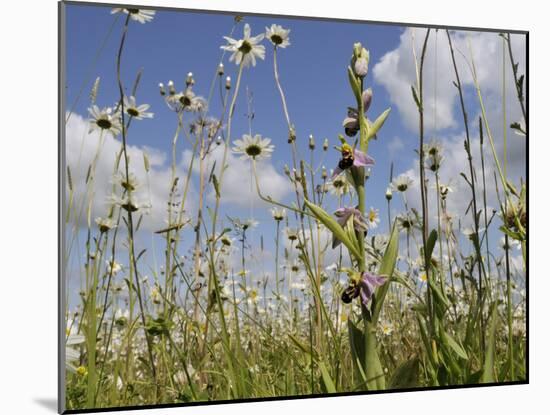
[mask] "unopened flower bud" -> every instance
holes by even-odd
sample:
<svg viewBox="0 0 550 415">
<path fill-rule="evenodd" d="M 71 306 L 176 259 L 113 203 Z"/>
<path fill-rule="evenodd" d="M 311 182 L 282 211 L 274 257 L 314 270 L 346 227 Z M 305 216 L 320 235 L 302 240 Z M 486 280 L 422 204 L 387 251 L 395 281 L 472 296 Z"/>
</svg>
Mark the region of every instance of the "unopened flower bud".
<svg viewBox="0 0 550 415">
<path fill-rule="evenodd" d="M 369 108 L 371 104 L 372 100 L 372 90 L 373 89 L 369 88 L 364 91 L 363 91 L 362 95 L 363 107 L 365 113 Z"/>
<path fill-rule="evenodd" d="M 165 87 L 163 83 L 159 83 L 160 95 L 165 97 L 166 93 Z"/>
<path fill-rule="evenodd" d="M 175 95 L 176 93 L 176 92 L 173 81 L 171 79 L 168 83 L 168 87 L 170 95 Z"/>
<path fill-rule="evenodd" d="M 354 67 L 354 71 L 357 76 L 363 78 L 367 75 L 368 71 L 368 62 L 365 58 L 361 57 L 363 58 L 358 58 L 355 62 Z"/>
<path fill-rule="evenodd" d="M 294 128 L 294 126 L 291 126 L 289 130 L 288 143 L 290 144 L 296 140 L 296 132 Z"/>
<path fill-rule="evenodd" d="M 362 47 L 361 43 L 354 43 L 353 55 L 351 61 L 351 66 L 356 76 L 363 78 L 367 75 L 368 71 L 368 67 L 370 55 L 369 51 Z"/>
<path fill-rule="evenodd" d="M 329 142 L 327 138 L 326 137 L 323 143 L 323 150 L 326 151 L 328 150 L 329 146 Z"/>
<path fill-rule="evenodd" d="M 328 175 L 327 176 L 327 171 L 325 167 L 326 166 L 322 166 L 322 171 L 321 176 L 323 180 L 326 180 Z"/>
<path fill-rule="evenodd" d="M 385 194 L 386 199 L 389 201 L 392 199 L 392 192 L 391 187 L 388 187 Z"/>
<path fill-rule="evenodd" d="M 220 76 L 222 76 L 224 73 L 224 67 L 223 63 L 220 63 L 218 66 L 217 74 Z"/>
<path fill-rule="evenodd" d="M 229 76 L 227 76 L 226 79 L 225 87 L 227 90 L 231 89 L 231 77 Z"/>
<path fill-rule="evenodd" d="M 310 134 L 309 139 L 309 146 L 310 150 L 314 150 L 315 148 L 315 143 L 314 138 L 312 134 Z"/>
<path fill-rule="evenodd" d="M 193 85 L 195 82 L 193 77 L 193 73 L 191 72 L 190 71 L 187 75 L 186 81 L 186 85 L 189 86 Z"/>
</svg>

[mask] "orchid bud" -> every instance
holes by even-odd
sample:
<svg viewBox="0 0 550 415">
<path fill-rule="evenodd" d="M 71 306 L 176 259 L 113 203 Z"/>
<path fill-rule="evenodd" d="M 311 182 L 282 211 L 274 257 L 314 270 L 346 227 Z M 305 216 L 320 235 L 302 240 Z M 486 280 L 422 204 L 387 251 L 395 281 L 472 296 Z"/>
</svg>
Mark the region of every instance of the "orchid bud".
<svg viewBox="0 0 550 415">
<path fill-rule="evenodd" d="M 356 76 L 363 78 L 367 75 L 368 71 L 368 67 L 370 56 L 369 51 L 362 47 L 361 43 L 354 43 L 353 55 L 351 61 L 351 66 Z"/>
<path fill-rule="evenodd" d="M 362 57 L 360 57 L 355 61 L 353 69 L 354 69 L 354 73 L 359 77 L 363 78 L 367 75 L 368 71 L 368 62 L 366 58 Z"/>
<path fill-rule="evenodd" d="M 368 90 L 363 91 L 362 96 L 363 106 L 364 112 L 367 112 L 371 104 L 372 100 L 372 89 L 370 88 L 366 89 Z"/>
</svg>

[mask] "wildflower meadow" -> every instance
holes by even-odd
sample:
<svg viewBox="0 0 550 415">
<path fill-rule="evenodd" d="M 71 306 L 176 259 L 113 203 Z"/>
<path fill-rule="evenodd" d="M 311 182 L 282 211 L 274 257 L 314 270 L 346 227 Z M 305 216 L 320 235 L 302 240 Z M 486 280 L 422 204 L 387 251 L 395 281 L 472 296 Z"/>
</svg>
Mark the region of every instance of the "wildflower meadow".
<svg viewBox="0 0 550 415">
<path fill-rule="evenodd" d="M 527 193 L 526 34 L 277 17 L 78 5 L 65 5 L 64 176 L 62 281 L 65 310 L 65 407 L 70 410 L 375 391 L 525 382 L 527 378 Z"/>
</svg>

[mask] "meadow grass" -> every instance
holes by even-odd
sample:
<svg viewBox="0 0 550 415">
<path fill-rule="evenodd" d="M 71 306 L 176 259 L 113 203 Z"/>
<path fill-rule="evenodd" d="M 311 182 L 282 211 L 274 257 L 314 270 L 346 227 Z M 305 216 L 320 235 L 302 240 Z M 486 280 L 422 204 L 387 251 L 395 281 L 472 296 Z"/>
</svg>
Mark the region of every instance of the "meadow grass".
<svg viewBox="0 0 550 415">
<path fill-rule="evenodd" d="M 308 139 L 294 127 L 278 69 L 277 55 L 287 46 L 288 31 L 275 25 L 267 30 L 265 43 L 273 47 L 273 72 L 289 135 L 276 146 L 289 146 L 291 155 L 285 175 L 293 190 L 292 201 L 279 201 L 264 193 L 258 179 L 258 162 L 273 152 L 272 142 L 250 132 L 237 141 L 233 125 L 235 106 L 252 59 L 263 58 L 265 48 L 246 24 L 242 40 L 228 40 L 205 99 L 195 94 L 193 74 L 187 75 L 185 88 L 178 92 L 173 82 L 160 86 L 160 95 L 174 114 L 176 128 L 173 138 L 165 227 L 151 232 L 140 227 L 151 206 L 137 197 L 140 185 L 151 196 L 149 157 L 138 160 L 128 157 L 133 130 L 148 117 L 148 106 L 139 106 L 124 94 L 126 80 L 121 71 L 128 35 L 136 21 L 150 22 L 154 15 L 144 10 L 117 10 L 124 18 L 116 61 L 119 102 L 111 109 L 94 108 L 101 89 L 99 77 L 92 88 L 90 126 L 100 133 L 97 151 L 89 166 L 68 165 L 64 229 L 68 243 L 64 269 L 81 250 L 80 235 L 85 234 L 80 303 L 67 312 L 66 407 L 74 409 L 269 397 L 521 381 L 526 380 L 526 321 L 525 294 L 527 229 L 525 183 L 513 183 L 507 174 L 506 132 L 503 156 L 498 154 L 486 111 L 472 53 L 468 60 L 481 111 L 478 121 L 479 149 L 475 148 L 451 35 L 447 32 L 453 74 L 464 122 L 464 148 L 469 164 L 455 174 L 468 184 L 469 221 L 473 224 L 465 243 L 459 243 L 460 229 L 451 219 L 446 200 L 450 188 L 440 183 L 439 168 L 446 148 L 440 143 L 425 143 L 424 68 L 431 30 L 426 31 L 419 58 L 415 53 L 416 79 L 410 94 L 418 109 L 418 164 L 421 211 L 409 207 L 407 193 L 412 184 L 404 177 L 393 178 L 393 165 L 386 197 L 389 234 L 376 233 L 378 210 L 367 210 L 369 149 L 392 116 L 389 109 L 368 119 L 372 93 L 365 83 L 370 53 L 359 43 L 350 46 L 351 58 L 347 72 L 349 93 L 356 101 L 344 123 L 346 133 L 332 140 L 340 159 L 333 173 L 322 165 L 330 148 L 327 140 L 320 147 L 310 135 L 307 155 L 301 158 L 295 142 Z M 254 252 L 263 252 L 263 239 L 251 247 L 249 235 L 256 224 L 253 219 L 229 218 L 223 213 L 225 175 L 231 151 L 250 164 L 254 193 L 272 210 L 275 245 L 274 262 L 263 266 L 274 271 L 254 274 L 248 271 Z M 92 219 L 97 161 L 107 134 L 119 140 L 105 217 Z M 502 34 L 504 76 L 511 67 L 519 103 L 524 108 L 523 81 L 513 57 L 509 34 Z M 176 145 L 182 139 L 191 154 L 185 175 L 178 177 Z M 487 213 L 487 187 L 495 185 L 499 196 L 499 215 Z M 88 169 L 81 198 L 77 198 L 71 170 Z M 228 51 L 237 65 L 237 80 L 224 79 L 224 57 Z M 523 261 L 520 270 L 512 269 L 510 250 L 519 243 Z M 198 200 L 193 217 L 187 216 L 190 186 L 197 188 Z M 147 183 L 138 183 L 131 169 L 141 162 L 147 174 Z M 222 113 L 211 115 L 207 109 L 219 89 Z M 146 235 L 162 258 L 139 246 L 139 235 Z M 502 253 L 489 243 L 489 232 L 503 236 Z M 208 156 L 223 145 L 221 164 L 212 166 Z M 141 75 L 138 71 L 130 96 L 138 94 Z M 400 196 L 406 211 L 396 216 L 391 205 L 401 204 Z M 332 249 L 339 253 L 334 264 L 325 260 Z M 182 252 L 182 241 L 193 241 L 190 252 Z M 212 208 L 205 204 L 208 192 L 215 194 Z M 229 36 L 243 23 L 237 18 Z M 435 206 L 429 202 L 429 192 L 435 192 Z M 525 133 L 519 122 L 511 127 Z"/>
</svg>

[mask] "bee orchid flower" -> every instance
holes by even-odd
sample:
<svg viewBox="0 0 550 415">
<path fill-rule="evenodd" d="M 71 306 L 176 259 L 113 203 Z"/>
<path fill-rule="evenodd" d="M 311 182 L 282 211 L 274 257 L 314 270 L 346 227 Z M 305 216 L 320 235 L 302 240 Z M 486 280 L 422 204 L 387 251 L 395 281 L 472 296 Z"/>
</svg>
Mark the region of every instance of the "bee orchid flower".
<svg viewBox="0 0 550 415">
<path fill-rule="evenodd" d="M 372 157 L 365 153 L 352 147 L 348 144 L 343 144 L 341 150 L 342 157 L 338 163 L 337 167 L 333 170 L 332 179 L 337 176 L 345 170 L 353 166 L 358 167 L 362 167 L 374 165 L 375 161 Z"/>
<path fill-rule="evenodd" d="M 349 207 L 344 207 L 336 210 L 334 214 L 339 225 L 344 227 L 350 218 L 353 222 L 354 229 L 358 232 L 367 232 L 368 226 L 366 220 L 362 213 L 357 208 Z M 337 247 L 341 242 L 340 240 L 333 236 L 333 241 L 332 245 L 333 249 Z"/>
<path fill-rule="evenodd" d="M 352 279 L 351 283 L 344 291 L 341 298 L 344 303 L 350 303 L 355 297 L 360 297 L 362 305 L 366 307 L 373 295 L 376 287 L 381 286 L 386 282 L 386 278 L 366 271 L 360 275 L 360 278 Z"/>
</svg>

